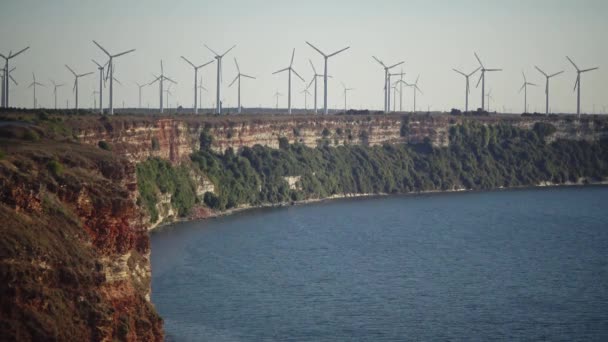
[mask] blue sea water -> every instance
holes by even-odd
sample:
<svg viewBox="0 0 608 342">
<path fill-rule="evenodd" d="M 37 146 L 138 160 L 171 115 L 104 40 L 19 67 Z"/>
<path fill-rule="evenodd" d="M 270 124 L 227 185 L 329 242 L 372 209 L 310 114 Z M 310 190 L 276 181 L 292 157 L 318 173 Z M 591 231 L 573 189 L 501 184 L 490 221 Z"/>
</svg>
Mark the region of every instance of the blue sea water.
<svg viewBox="0 0 608 342">
<path fill-rule="evenodd" d="M 165 322 L 168 341 L 491 341 L 495 340 L 608 341 L 608 187 L 570 187 L 519 190 L 384 197 L 333 201 L 294 207 L 254 210 L 218 219 L 178 224 L 152 233 L 152 300 Z"/>
</svg>

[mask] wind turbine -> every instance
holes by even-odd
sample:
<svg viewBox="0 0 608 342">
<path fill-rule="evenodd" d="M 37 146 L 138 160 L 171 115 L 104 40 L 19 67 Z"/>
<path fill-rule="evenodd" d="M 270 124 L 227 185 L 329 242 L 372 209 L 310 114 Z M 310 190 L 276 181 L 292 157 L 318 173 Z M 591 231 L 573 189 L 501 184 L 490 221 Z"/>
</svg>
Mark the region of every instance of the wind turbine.
<svg viewBox="0 0 608 342">
<path fill-rule="evenodd" d="M 2 94 L 2 102 L 4 102 L 5 94 L 5 89 L 6 85 L 5 83 L 5 79 L 4 66 L 2 70 L 1 68 L 2 74 L 0 75 L 2 79 L 2 84 L 1 88 Z M 18 84 L 14 78 L 10 75 L 16 68 L 14 67 L 7 73 L 10 80 L 12 80 L 15 85 L 19 85 Z"/>
<path fill-rule="evenodd" d="M 354 90 L 354 88 L 347 88 L 343 82 L 341 82 L 342 86 L 344 90 L 344 113 L 348 112 L 347 111 L 347 92 L 350 91 Z"/>
<path fill-rule="evenodd" d="M 216 114 L 221 114 L 221 86 L 220 84 L 222 80 L 222 58 L 237 46 L 235 44 L 223 54 L 219 54 L 217 53 L 206 45 L 203 45 L 214 54 L 217 61 L 217 73 L 216 96 Z"/>
<path fill-rule="evenodd" d="M 391 86 L 390 90 L 393 87 L 391 79 L 394 76 L 401 76 L 401 80 L 405 74 L 403 72 L 391 74 L 389 71 L 388 78 L 388 84 L 391 85 L 390 88 Z M 393 112 L 395 111 L 396 107 L 396 90 L 393 95 L 394 95 L 393 104 L 394 102 L 393 108 Z M 388 99 L 388 105 L 390 111 L 391 98 L 390 96 L 390 92 L 389 90 Z"/>
<path fill-rule="evenodd" d="M 318 113 L 317 98 L 317 81 L 318 77 L 324 77 L 324 75 L 320 74 L 318 74 L 311 60 L 309 58 L 309 62 L 313 70 L 313 78 L 307 88 L 311 86 L 314 81 L 314 113 L 316 114 Z M 327 76 L 330 77 L 332 76 Z"/>
<path fill-rule="evenodd" d="M 54 88 L 53 87 L 54 101 L 54 109 L 57 110 L 57 89 L 60 87 L 64 86 L 64 84 L 56 84 L 52 79 L 51 82 L 52 83 Z"/>
<path fill-rule="evenodd" d="M 237 61 L 235 57 L 234 60 L 237 70 L 238 74 L 229 86 L 230 88 L 238 79 L 238 113 L 240 114 L 242 110 L 241 103 L 241 77 L 250 78 L 250 79 L 254 79 L 256 78 L 245 74 L 241 74 L 240 69 Z"/>
<path fill-rule="evenodd" d="M 502 69 L 486 69 L 478 55 L 475 52 L 474 54 L 480 65 L 481 69 L 481 75 L 477 84 L 476 87 L 478 87 L 480 82 L 482 83 L 482 110 L 485 110 L 485 73 L 488 72 L 502 71 Z"/>
<path fill-rule="evenodd" d="M 551 75 L 546 74 L 546 73 L 537 66 L 535 66 L 536 69 L 546 77 L 546 85 L 545 89 L 546 97 L 546 114 L 549 114 L 549 89 L 550 79 L 553 77 L 563 73 L 565 71 L 561 71 Z"/>
<path fill-rule="evenodd" d="M 93 108 L 97 108 L 97 94 L 99 94 L 99 91 L 93 90 L 92 95 L 94 102 Z"/>
<path fill-rule="evenodd" d="M 35 75 L 36 74 L 32 73 L 33 78 L 33 82 L 28 86 L 28 88 L 32 88 L 33 86 L 33 108 L 36 109 L 37 107 L 36 88 L 37 84 L 39 86 L 43 86 L 44 88 L 44 85 L 36 81 Z"/>
<path fill-rule="evenodd" d="M 294 47 L 292 54 L 290 65 L 288 67 L 275 72 L 272 74 L 277 74 L 286 71 L 288 72 L 288 114 L 292 114 L 291 101 L 291 76 L 293 72 L 296 76 L 297 76 L 304 82 L 305 82 L 303 78 L 293 69 L 293 63 L 295 55 L 295 49 Z"/>
<path fill-rule="evenodd" d="M 385 73 L 384 92 L 385 97 L 384 100 L 384 111 L 385 113 L 390 111 L 390 92 L 389 73 L 390 69 L 391 69 L 404 63 L 403 61 L 396 64 L 390 66 L 386 66 L 383 62 L 376 57 L 372 56 L 384 69 Z"/>
<path fill-rule="evenodd" d="M 278 100 L 280 96 L 283 96 L 283 94 L 282 94 L 277 91 L 277 92 L 272 96 L 276 98 L 276 108 L 278 111 Z"/>
<path fill-rule="evenodd" d="M 486 111 L 490 112 L 490 101 L 494 99 L 493 98 L 491 94 L 492 93 L 492 89 L 491 88 L 486 96 L 488 100 L 488 110 Z"/>
<path fill-rule="evenodd" d="M 149 84 L 144 83 L 143 85 L 138 83 L 139 82 L 134 82 L 138 87 L 138 108 L 142 108 L 141 102 L 142 88 L 148 85 Z"/>
<path fill-rule="evenodd" d="M 400 112 L 404 111 L 403 110 L 402 106 L 403 102 L 403 84 L 405 83 L 403 80 L 403 78 L 405 74 L 403 71 L 403 68 L 401 68 L 401 71 L 399 75 L 401 76 L 399 81 L 398 82 L 400 86 L 399 90 L 400 98 Z"/>
<path fill-rule="evenodd" d="M 106 62 L 103 66 L 94 60 L 92 58 L 92 62 L 97 65 L 98 69 L 100 73 L 99 86 L 99 92 L 98 90 L 99 96 L 99 110 L 100 114 L 103 114 L 103 87 L 105 86 L 104 77 L 104 70 L 106 66 L 107 66 L 109 62 Z"/>
<path fill-rule="evenodd" d="M 416 93 L 419 92 L 422 94 L 424 94 L 423 93 L 418 86 L 418 82 L 420 77 L 420 75 L 419 75 L 416 80 L 415 83 L 411 84 L 407 84 L 408 86 L 413 88 L 413 93 L 414 97 L 413 98 L 413 113 L 417 112 L 416 111 Z"/>
<path fill-rule="evenodd" d="M 303 93 L 305 98 L 305 109 L 307 112 L 307 97 L 312 94 L 308 91 L 308 87 L 306 88 L 299 93 Z"/>
<path fill-rule="evenodd" d="M 193 63 L 183 56 L 180 57 L 194 68 L 194 113 L 198 115 L 198 100 L 197 96 L 198 86 L 198 70 L 214 62 L 213 61 L 213 60 L 201 65 L 197 66 L 193 64 Z"/>
<path fill-rule="evenodd" d="M 599 69 L 599 67 L 590 68 L 588 69 L 580 70 L 576 64 L 567 56 L 567 58 L 577 71 L 577 76 L 574 88 L 574 90 L 577 90 L 577 115 L 580 115 L 580 108 L 581 78 L 581 74 L 587 72 Z"/>
<path fill-rule="evenodd" d="M 177 84 L 178 83 L 169 78 L 164 75 L 164 69 L 162 59 L 160 62 L 161 69 L 161 73 L 158 77 L 154 75 L 155 79 L 147 85 L 151 85 L 158 81 L 159 83 L 159 88 L 160 100 L 159 98 L 160 104 L 160 113 L 164 113 L 163 102 L 163 89 L 164 81 L 166 80 L 173 83 L 173 84 Z"/>
<path fill-rule="evenodd" d="M 319 49 L 307 41 L 306 43 L 311 47 L 321 54 L 324 58 L 324 114 L 328 115 L 328 95 L 327 97 L 328 91 L 328 59 L 350 48 L 351 47 L 347 47 L 337 51 L 331 54 L 327 55 L 324 53 Z"/>
<path fill-rule="evenodd" d="M 114 79 L 113 72 L 114 72 L 113 59 L 121 56 L 135 51 L 135 49 L 128 50 L 114 55 L 112 55 L 105 49 L 93 39 L 93 43 L 103 51 L 109 58 L 108 64 L 108 69 L 106 73 L 106 80 L 110 77 L 109 98 L 109 107 L 110 115 L 114 115 L 113 98 L 113 83 Z"/>
<path fill-rule="evenodd" d="M 397 98 L 397 94 L 398 90 L 397 85 L 401 82 L 397 81 L 391 87 L 391 88 L 393 91 L 393 99 L 395 99 Z M 393 101 L 393 112 L 397 111 L 396 110 L 396 101 Z"/>
<path fill-rule="evenodd" d="M 169 85 L 165 91 L 166 97 L 167 109 L 170 110 L 169 97 L 169 95 L 173 95 L 170 91 L 170 86 L 172 85 Z"/>
<path fill-rule="evenodd" d="M 14 54 L 10 50 L 8 56 L 1 54 L 0 55 L 5 61 L 5 65 L 3 70 L 4 74 L 3 80 L 4 82 L 1 106 L 6 108 L 10 107 L 9 97 L 9 87 L 10 83 L 9 81 L 10 75 L 9 75 L 12 70 L 9 67 L 9 60 L 15 57 L 29 49 L 29 47 L 27 47 Z"/>
<path fill-rule="evenodd" d="M 84 74 L 76 74 L 66 63 L 66 68 L 74 75 L 75 79 L 74 84 L 73 91 L 75 91 L 75 109 L 78 110 L 78 82 L 79 78 L 87 76 L 93 74 L 93 72 L 89 72 Z"/>
<path fill-rule="evenodd" d="M 519 91 L 520 94 L 523 89 L 524 92 L 524 113 L 527 113 L 528 111 L 527 100 L 527 86 L 537 86 L 536 84 L 528 82 L 525 75 L 522 70 L 523 79 L 524 77 L 524 82 L 522 86 Z"/>
<path fill-rule="evenodd" d="M 468 98 L 470 91 L 470 87 L 469 78 L 482 68 L 480 67 L 479 67 L 472 72 L 468 74 L 466 74 L 456 69 L 452 69 L 456 72 L 460 74 L 465 77 L 466 81 L 465 98 L 465 112 L 468 112 Z"/>
</svg>

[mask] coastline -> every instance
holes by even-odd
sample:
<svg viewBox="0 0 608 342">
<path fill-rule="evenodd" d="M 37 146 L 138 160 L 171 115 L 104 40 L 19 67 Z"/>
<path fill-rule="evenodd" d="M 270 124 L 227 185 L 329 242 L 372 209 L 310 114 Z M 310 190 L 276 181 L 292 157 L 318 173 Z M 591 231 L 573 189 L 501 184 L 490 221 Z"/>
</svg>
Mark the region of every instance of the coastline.
<svg viewBox="0 0 608 342">
<path fill-rule="evenodd" d="M 163 221 L 148 228 L 148 233 L 153 233 L 169 226 L 180 223 L 200 221 L 219 218 L 251 210 L 269 208 L 276 208 L 305 205 L 310 204 L 343 199 L 349 199 L 392 196 L 412 196 L 430 194 L 473 192 L 506 191 L 511 190 L 538 189 L 547 188 L 599 186 L 608 186 L 608 176 L 601 181 L 591 181 L 586 178 L 582 178 L 575 182 L 556 183 L 547 181 L 541 182 L 535 185 L 506 187 L 501 187 L 490 189 L 477 190 L 462 188 L 456 188 L 448 190 L 431 190 L 412 192 L 390 194 L 384 193 L 364 193 L 360 194 L 356 193 L 338 194 L 323 198 L 308 199 L 299 201 L 284 202 L 276 203 L 265 203 L 257 205 L 245 205 L 223 211 L 215 211 L 208 208 L 202 207 L 195 208 L 194 212 L 186 217 L 173 218 L 169 220 Z"/>
</svg>

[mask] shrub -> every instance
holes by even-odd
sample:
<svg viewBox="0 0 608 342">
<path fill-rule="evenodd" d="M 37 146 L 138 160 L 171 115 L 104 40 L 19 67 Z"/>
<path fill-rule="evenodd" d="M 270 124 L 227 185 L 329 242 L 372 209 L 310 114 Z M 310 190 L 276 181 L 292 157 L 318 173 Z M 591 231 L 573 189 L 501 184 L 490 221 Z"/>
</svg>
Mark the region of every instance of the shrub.
<svg viewBox="0 0 608 342">
<path fill-rule="evenodd" d="M 104 142 L 103 140 L 98 142 L 98 147 L 102 149 L 107 151 L 111 151 L 112 149 L 110 145 L 105 141 Z"/>
<path fill-rule="evenodd" d="M 329 137 L 331 133 L 329 129 L 328 128 L 324 128 L 322 132 L 322 136 L 325 138 Z"/>
<path fill-rule="evenodd" d="M 159 151 L 160 149 L 160 145 L 159 141 L 157 137 L 153 137 L 151 140 L 151 146 L 153 151 Z"/>
<path fill-rule="evenodd" d="M 211 149 L 213 141 L 213 137 L 209 132 L 207 128 L 204 128 L 206 129 L 202 132 L 201 132 L 199 140 L 200 140 L 200 150 L 205 150 L 203 151 L 209 150 Z"/>
<path fill-rule="evenodd" d="M 55 160 L 52 160 L 47 163 L 47 167 L 50 172 L 55 176 L 59 176 L 63 174 L 64 168 L 64 167 L 59 161 Z"/>
<path fill-rule="evenodd" d="M 289 147 L 289 140 L 285 137 L 279 137 L 278 141 L 279 143 L 279 148 L 282 149 L 288 149 Z"/>
<path fill-rule="evenodd" d="M 23 138 L 26 140 L 35 142 L 40 140 L 40 137 L 36 131 L 29 129 L 27 129 L 24 133 L 24 134 Z"/>
</svg>

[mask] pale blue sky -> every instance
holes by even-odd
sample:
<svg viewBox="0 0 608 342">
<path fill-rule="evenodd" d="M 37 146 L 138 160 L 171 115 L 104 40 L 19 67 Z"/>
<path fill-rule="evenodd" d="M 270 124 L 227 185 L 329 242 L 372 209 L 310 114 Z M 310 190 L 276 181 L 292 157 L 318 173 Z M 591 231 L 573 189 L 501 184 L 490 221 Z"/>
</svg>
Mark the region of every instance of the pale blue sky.
<svg viewBox="0 0 608 342">
<path fill-rule="evenodd" d="M 115 107 L 137 104 L 137 88 L 132 82 L 148 82 L 159 69 L 159 59 L 164 59 L 166 74 L 179 81 L 170 104 L 192 105 L 192 69 L 178 57 L 182 54 L 198 65 L 213 58 L 203 46 L 205 42 L 217 51 L 237 44 L 224 63 L 224 89 L 225 105 L 236 106 L 236 88 L 226 88 L 236 73 L 232 57 L 238 58 L 242 71 L 259 78 L 243 81 L 243 107 L 274 106 L 273 94 L 277 90 L 286 94 L 287 76 L 270 74 L 288 65 L 292 48 L 296 48 L 295 68 L 305 79 L 310 80 L 312 72 L 307 60 L 311 58 L 319 70 L 323 68 L 321 57 L 304 43 L 308 40 L 329 52 L 350 45 L 351 49 L 330 61 L 330 75 L 356 89 L 349 94 L 349 108 L 382 108 L 383 70 L 370 57 L 376 55 L 387 63 L 405 60 L 406 81 L 412 81 L 420 74 L 420 86 L 425 93 L 417 98 L 419 109 L 447 110 L 453 107 L 464 107 L 464 78 L 453 72 L 452 67 L 472 71 L 478 66 L 472 52 L 477 51 L 487 67 L 503 68 L 504 72 L 488 74 L 487 83 L 493 94 L 492 109 L 504 106 L 518 112 L 523 109 L 523 96 L 517 93 L 523 81 L 520 71 L 525 70 L 529 80 L 542 86 L 529 91 L 529 108 L 544 111 L 544 80 L 534 68 L 535 63 L 548 72 L 567 71 L 551 81 L 552 108 L 557 111 L 575 111 L 576 99 L 572 90 L 576 74 L 564 56 L 570 55 L 582 68 L 600 66 L 600 70 L 583 75 L 583 110 L 591 112 L 595 103 L 598 112 L 608 104 L 608 48 L 605 37 L 608 27 L 608 2 L 601 0 L 573 1 L 554 0 L 522 1 L 465 0 L 457 1 L 322 1 L 186 0 L 178 1 L 2 0 L 0 15 L 0 51 L 4 53 L 30 45 L 31 49 L 11 63 L 18 68 L 13 75 L 21 85 L 12 88 L 12 105 L 32 106 L 32 91 L 26 88 L 34 71 L 39 81 L 49 84 L 49 78 L 70 85 L 59 92 L 60 103 L 64 106 L 67 96 L 73 104 L 71 88 L 73 79 L 63 65 L 67 63 L 78 72 L 96 71 L 90 58 L 106 61 L 101 51 L 90 42 L 94 38 L 113 53 L 136 47 L 135 53 L 116 60 L 116 76 L 125 86 L 116 88 Z M 204 94 L 203 106 L 211 107 L 215 92 L 215 66 L 208 66 L 202 73 L 208 93 Z M 92 92 L 97 84 L 97 75 L 81 80 L 81 106 L 92 106 Z M 344 107 L 341 85 L 335 81 L 330 83 L 330 107 Z M 158 106 L 158 86 L 144 89 L 144 105 Z M 304 107 L 303 84 L 293 79 L 294 106 Z M 52 107 L 51 87 L 38 91 L 39 104 Z M 469 107 L 475 108 L 480 105 L 480 89 L 472 88 Z M 404 94 L 404 109 L 411 109 L 411 92 L 409 88 Z M 280 105 L 286 106 L 286 96 Z"/>
</svg>

